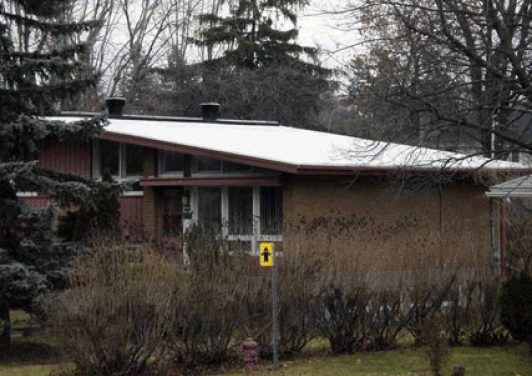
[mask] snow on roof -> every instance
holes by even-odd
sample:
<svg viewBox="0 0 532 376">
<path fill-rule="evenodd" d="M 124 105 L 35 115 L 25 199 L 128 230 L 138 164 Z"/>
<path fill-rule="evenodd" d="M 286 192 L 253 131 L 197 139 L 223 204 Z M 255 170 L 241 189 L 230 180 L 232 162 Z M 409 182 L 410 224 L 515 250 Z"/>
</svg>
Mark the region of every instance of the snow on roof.
<svg viewBox="0 0 532 376">
<path fill-rule="evenodd" d="M 485 193 L 489 197 L 532 197 L 532 175 L 525 176 L 514 179 L 495 185 L 491 186 L 489 190 Z"/>
<path fill-rule="evenodd" d="M 109 118 L 110 124 L 105 128 L 105 132 L 124 136 L 211 151 L 231 155 L 291 165 L 296 167 L 323 168 L 380 169 L 428 169 L 470 170 L 482 168 L 491 170 L 504 169 L 514 170 L 529 169 L 524 165 L 503 161 L 496 161 L 476 156 L 467 156 L 450 152 L 385 142 L 380 142 L 364 139 L 328 133 L 281 126 L 263 125 L 259 122 L 254 125 L 223 122 L 175 121 L 156 119 L 123 118 Z M 54 120 L 75 121 L 81 118 L 65 117 L 55 117 Z"/>
</svg>

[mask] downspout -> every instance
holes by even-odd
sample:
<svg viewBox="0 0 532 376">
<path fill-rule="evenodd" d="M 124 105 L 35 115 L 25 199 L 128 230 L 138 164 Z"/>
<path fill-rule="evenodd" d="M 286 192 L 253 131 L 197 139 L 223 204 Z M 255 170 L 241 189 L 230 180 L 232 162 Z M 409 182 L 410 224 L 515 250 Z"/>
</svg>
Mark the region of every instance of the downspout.
<svg viewBox="0 0 532 376">
<path fill-rule="evenodd" d="M 501 268 L 500 272 L 502 277 L 505 277 L 506 255 L 506 251 L 507 235 L 506 231 L 507 227 L 506 219 L 507 221 L 506 205 L 506 201 L 501 199 L 500 204 L 500 249 L 499 253 L 500 265 Z"/>
<path fill-rule="evenodd" d="M 493 274 L 504 276 L 504 264 L 505 266 L 504 253 L 506 238 L 505 211 L 503 207 L 503 200 L 498 201 L 497 207 L 494 198 L 490 198 L 490 216 L 491 238 L 491 265 Z"/>
</svg>

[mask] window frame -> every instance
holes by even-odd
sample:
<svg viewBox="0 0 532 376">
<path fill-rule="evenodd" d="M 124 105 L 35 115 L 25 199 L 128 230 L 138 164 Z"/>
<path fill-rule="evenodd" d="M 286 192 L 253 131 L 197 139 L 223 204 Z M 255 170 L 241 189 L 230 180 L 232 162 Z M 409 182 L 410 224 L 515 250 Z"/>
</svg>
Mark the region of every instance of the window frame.
<svg viewBox="0 0 532 376">
<path fill-rule="evenodd" d="M 221 190 L 221 200 L 222 236 L 225 241 L 246 241 L 251 242 L 252 248 L 249 254 L 253 256 L 259 256 L 259 242 L 283 242 L 283 234 L 271 235 L 261 234 L 260 205 L 261 198 L 260 193 L 261 186 L 252 186 L 252 206 L 253 210 L 252 217 L 253 218 L 252 233 L 250 234 L 233 235 L 229 234 L 229 229 L 228 225 L 229 217 L 229 190 L 232 186 L 223 186 L 219 187 L 215 187 Z M 201 187 L 193 187 L 191 190 L 191 208 L 193 212 L 192 220 L 194 223 L 198 223 L 199 189 Z"/>
<path fill-rule="evenodd" d="M 93 158 L 92 159 L 92 178 L 96 179 L 100 179 L 102 178 L 100 150 L 100 141 L 111 142 L 116 143 L 118 147 L 118 175 L 112 175 L 113 179 L 119 182 L 128 181 L 138 181 L 141 176 L 142 178 L 143 173 L 132 175 L 127 175 L 127 148 L 128 144 L 120 142 L 100 139 L 94 139 L 92 145 Z M 141 146 L 132 144 L 130 145 L 142 147 Z M 144 163 L 144 158 L 142 158 L 142 163 Z"/>
<path fill-rule="evenodd" d="M 157 149 L 157 160 L 158 158 L 157 165 L 158 176 L 179 177 L 184 177 L 186 168 L 187 159 L 185 154 L 168 150 L 162 149 Z M 165 154 L 168 153 L 175 153 L 183 155 L 183 170 L 170 171 L 166 171 Z"/>
</svg>

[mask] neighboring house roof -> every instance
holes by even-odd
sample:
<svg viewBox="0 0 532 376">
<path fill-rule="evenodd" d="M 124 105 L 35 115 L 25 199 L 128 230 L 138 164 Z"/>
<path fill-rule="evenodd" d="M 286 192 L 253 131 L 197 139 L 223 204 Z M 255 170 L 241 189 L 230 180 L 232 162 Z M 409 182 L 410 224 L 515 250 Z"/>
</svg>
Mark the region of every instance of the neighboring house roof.
<svg viewBox="0 0 532 376">
<path fill-rule="evenodd" d="M 170 119 L 146 117 L 125 117 L 111 118 L 101 137 L 105 139 L 130 143 L 203 156 L 224 159 L 232 162 L 249 164 L 285 172 L 309 174 L 367 172 L 376 173 L 399 169 L 422 171 L 444 170 L 452 172 L 478 170 L 506 170 L 517 171 L 530 169 L 524 165 L 503 161 L 493 161 L 477 156 L 472 157 L 450 152 L 365 139 L 283 126 L 275 126 L 267 122 L 255 122 L 251 125 L 245 122 L 221 121 L 207 122 L 191 119 L 178 121 Z M 70 121 L 78 120 L 83 117 L 55 117 L 51 119 Z"/>
<path fill-rule="evenodd" d="M 532 197 L 532 175 L 525 176 L 510 180 L 490 187 L 490 189 L 485 193 L 489 197 Z"/>
</svg>

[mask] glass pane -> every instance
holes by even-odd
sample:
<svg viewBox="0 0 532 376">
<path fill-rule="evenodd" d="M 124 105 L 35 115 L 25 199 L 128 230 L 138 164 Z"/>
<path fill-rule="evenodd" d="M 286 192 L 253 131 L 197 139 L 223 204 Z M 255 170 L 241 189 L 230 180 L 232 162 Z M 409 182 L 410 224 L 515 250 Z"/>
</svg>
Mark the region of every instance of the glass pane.
<svg viewBox="0 0 532 376">
<path fill-rule="evenodd" d="M 136 145 L 126 145 L 126 176 L 141 176 L 143 173 L 143 147 Z"/>
<path fill-rule="evenodd" d="M 283 218 L 282 207 L 282 187 L 261 187 L 260 192 L 260 205 L 261 235 L 282 235 L 282 222 Z"/>
<path fill-rule="evenodd" d="M 249 172 L 253 171 L 253 167 L 251 166 L 240 164 L 225 162 L 224 165 L 224 171 L 227 172 Z"/>
<path fill-rule="evenodd" d="M 168 151 L 163 151 L 163 172 L 182 172 L 184 169 L 184 155 L 180 153 Z"/>
<path fill-rule="evenodd" d="M 165 190 L 163 193 L 163 236 L 179 236 L 182 232 L 182 190 Z"/>
<path fill-rule="evenodd" d="M 253 235 L 253 189 L 250 187 L 229 187 L 229 235 Z"/>
<path fill-rule="evenodd" d="M 201 226 L 213 229 L 219 229 L 221 226 L 221 189 L 216 187 L 198 188 L 198 221 Z"/>
<path fill-rule="evenodd" d="M 100 174 L 108 173 L 113 176 L 119 176 L 119 144 L 116 142 L 104 140 L 100 140 L 99 142 Z"/>
<path fill-rule="evenodd" d="M 196 157 L 197 172 L 221 172 L 222 168 L 222 164 L 220 160 L 213 159 L 200 157 Z"/>
</svg>

